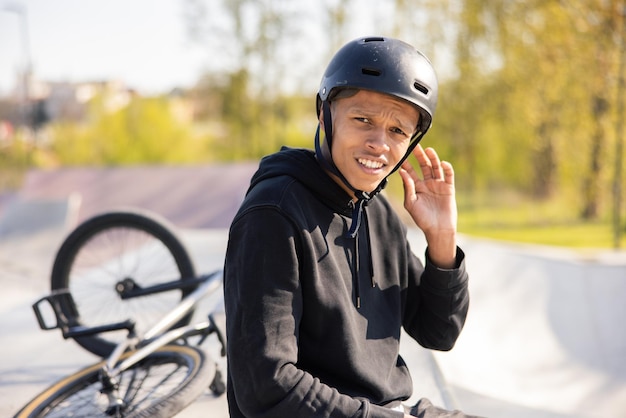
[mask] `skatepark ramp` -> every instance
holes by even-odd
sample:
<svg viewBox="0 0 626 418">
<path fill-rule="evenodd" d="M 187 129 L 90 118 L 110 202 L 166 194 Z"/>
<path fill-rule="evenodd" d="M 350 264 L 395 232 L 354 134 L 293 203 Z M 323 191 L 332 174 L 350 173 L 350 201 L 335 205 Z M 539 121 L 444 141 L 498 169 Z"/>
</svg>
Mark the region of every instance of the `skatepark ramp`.
<svg viewBox="0 0 626 418">
<path fill-rule="evenodd" d="M 626 417 L 626 251 L 573 250 L 464 238 L 461 244 L 466 253 L 470 279 L 471 305 L 466 326 L 454 349 L 445 353 L 434 354 L 460 405 L 472 412 L 492 417 Z"/>
<path fill-rule="evenodd" d="M 573 250 L 508 243 L 461 236 L 459 244 L 465 252 L 470 279 L 471 305 L 466 325 L 454 349 L 449 352 L 424 352 L 406 337 L 402 338 L 402 351 L 416 381 L 414 398 L 431 397 L 436 403 L 459 408 L 469 413 L 487 417 L 522 418 L 610 418 L 626 416 L 626 251 Z M 0 366 L 0 397 L 6 403 L 0 414 L 10 413 L 37 392 L 57 378 L 78 368 L 81 357 L 68 357 L 68 350 L 80 351 L 69 342 L 61 347 L 57 336 L 39 332 L 29 304 L 49 288 L 47 280 L 54 252 L 67 232 L 83 219 L 100 212 L 126 206 L 151 210 L 163 216 L 179 227 L 201 271 L 219 267 L 225 248 L 228 226 L 243 197 L 257 163 L 186 167 L 79 168 L 30 172 L 22 190 L 7 199 L 0 200 L 0 277 L 4 286 L 0 300 L 5 314 L 0 322 L 0 337 L 14 338 L 17 332 L 24 341 L 13 349 L 7 340 L 3 346 L 10 348 Z M 419 230 L 411 229 L 409 237 L 415 254 L 423 258 L 425 242 Z M 201 400 L 195 411 L 200 414 L 212 408 L 224 412 L 224 402 L 208 408 Z M 58 357 L 41 355 L 41 346 L 58 347 Z M 56 370 L 49 375 L 37 377 L 36 370 Z M 63 369 L 54 369 L 56 363 L 66 365 Z"/>
<path fill-rule="evenodd" d="M 20 191 L 2 205 L 7 210 L 14 201 L 18 200 L 23 208 L 30 207 L 34 211 L 41 209 L 44 202 L 58 202 L 59 210 L 69 199 L 73 199 L 74 205 L 70 207 L 76 213 L 68 214 L 70 222 L 79 222 L 95 214 L 123 207 L 139 208 L 152 211 L 159 214 L 181 228 L 227 228 L 245 194 L 251 177 L 259 163 L 248 163 L 203 165 L 195 166 L 141 166 L 92 168 L 94 167 L 63 168 L 52 170 L 33 170 L 28 173 Z M 51 222 L 43 217 L 35 216 L 41 221 Z M 30 222 L 39 222 L 33 218 Z"/>
</svg>

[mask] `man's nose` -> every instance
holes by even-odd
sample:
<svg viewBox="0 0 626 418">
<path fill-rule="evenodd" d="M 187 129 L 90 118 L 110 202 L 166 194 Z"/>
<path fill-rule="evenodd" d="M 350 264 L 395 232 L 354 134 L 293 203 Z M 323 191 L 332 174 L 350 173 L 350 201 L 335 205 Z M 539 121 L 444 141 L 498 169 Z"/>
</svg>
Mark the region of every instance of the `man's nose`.
<svg viewBox="0 0 626 418">
<path fill-rule="evenodd" d="M 388 149 L 388 136 L 386 130 L 383 128 L 375 128 L 377 129 L 372 129 L 369 133 L 367 141 L 367 146 L 372 149 L 378 150 L 379 149 Z"/>
</svg>

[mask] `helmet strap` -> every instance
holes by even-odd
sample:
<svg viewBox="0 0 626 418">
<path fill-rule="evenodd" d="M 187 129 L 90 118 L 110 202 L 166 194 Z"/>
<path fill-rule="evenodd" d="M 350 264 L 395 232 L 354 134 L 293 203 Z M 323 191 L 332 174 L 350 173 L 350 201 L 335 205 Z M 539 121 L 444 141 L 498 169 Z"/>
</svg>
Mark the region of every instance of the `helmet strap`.
<svg viewBox="0 0 626 418">
<path fill-rule="evenodd" d="M 405 154 L 390 173 L 390 175 L 399 169 L 404 162 L 405 161 L 406 161 L 412 152 L 421 140 L 425 133 L 425 132 L 421 131 L 417 131 L 412 137 L 410 143 L 410 144 Z"/>
<path fill-rule="evenodd" d="M 322 109 L 324 121 L 324 129 L 325 139 L 322 144 L 320 136 L 320 124 L 317 126 L 315 138 L 315 150 L 318 159 L 324 168 L 339 178 L 348 188 L 354 192 L 358 198 L 359 193 L 363 193 L 352 186 L 336 166 L 332 157 L 332 139 L 333 135 L 332 130 L 332 120 L 329 101 L 325 99 L 322 103 Z M 325 146 L 325 150 L 321 148 Z"/>
</svg>

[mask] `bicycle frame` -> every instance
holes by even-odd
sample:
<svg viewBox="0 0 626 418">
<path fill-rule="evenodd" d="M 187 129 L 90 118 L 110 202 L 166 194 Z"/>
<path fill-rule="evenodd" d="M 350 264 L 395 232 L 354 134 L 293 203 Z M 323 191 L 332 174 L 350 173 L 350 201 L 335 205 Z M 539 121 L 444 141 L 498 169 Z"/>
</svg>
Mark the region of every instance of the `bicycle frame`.
<svg viewBox="0 0 626 418">
<path fill-rule="evenodd" d="M 216 331 L 221 342 L 224 346 L 223 338 L 209 315 L 209 321 L 185 326 L 167 331 L 173 325 L 183 317 L 201 300 L 216 290 L 222 282 L 222 272 L 218 271 L 205 276 L 201 285 L 191 293 L 181 300 L 179 304 L 146 332 L 142 338 L 137 337 L 131 332 L 126 340 L 119 343 L 106 361 L 105 373 L 110 377 L 114 377 L 124 370 L 141 360 L 159 348 L 181 338 Z M 150 341 L 116 366 L 115 365 L 121 356 L 129 347 L 139 346 L 146 341 Z"/>
<path fill-rule="evenodd" d="M 216 333 L 222 346 L 221 355 L 226 356 L 226 340 L 214 320 L 212 314 L 208 314 L 208 321 L 198 323 L 170 329 L 196 306 L 198 302 L 218 289 L 223 280 L 222 271 L 218 271 L 189 280 L 194 284 L 199 283 L 198 287 L 182 299 L 179 304 L 164 316 L 141 336 L 136 335 L 134 324 L 132 320 L 111 324 L 92 327 L 86 327 L 70 324 L 60 307 L 59 301 L 62 297 L 73 308 L 75 307 L 69 289 L 54 292 L 38 301 L 32 305 L 41 329 L 48 330 L 58 328 L 62 330 L 64 338 L 95 334 L 124 329 L 128 329 L 128 337 L 117 345 L 106 359 L 100 374 L 100 379 L 103 385 L 102 392 L 109 398 L 109 410 L 114 411 L 123 406 L 123 400 L 118 396 L 116 379 L 122 372 L 136 364 L 160 348 L 182 338 L 198 335 L 202 335 L 199 345 L 209 334 Z M 124 298 L 140 297 L 144 295 L 181 288 L 190 284 L 177 281 L 135 291 L 131 290 Z M 44 302 L 48 302 L 54 311 L 57 323 L 53 325 L 47 324 L 40 310 L 40 305 Z M 120 361 L 123 354 L 129 349 L 134 349 L 133 353 Z"/>
</svg>

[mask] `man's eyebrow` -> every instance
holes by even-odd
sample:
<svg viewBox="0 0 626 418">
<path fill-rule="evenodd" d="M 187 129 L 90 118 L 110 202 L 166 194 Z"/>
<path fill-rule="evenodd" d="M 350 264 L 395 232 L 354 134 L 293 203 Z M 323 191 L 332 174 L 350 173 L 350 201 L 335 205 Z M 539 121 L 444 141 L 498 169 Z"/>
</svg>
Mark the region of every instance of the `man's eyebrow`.
<svg viewBox="0 0 626 418">
<path fill-rule="evenodd" d="M 369 111 L 361 104 L 354 104 L 348 107 L 348 111 L 353 112 L 363 113 L 368 114 L 372 114 L 376 112 Z"/>
<path fill-rule="evenodd" d="M 348 108 L 349 112 L 361 114 L 365 116 L 375 116 L 381 112 L 374 110 L 370 110 L 365 106 L 361 104 L 355 104 Z M 418 117 L 414 125 L 412 122 L 407 120 L 412 118 L 410 116 L 406 116 L 406 121 L 397 116 L 393 116 L 392 119 L 397 126 L 406 129 L 414 129 L 419 121 L 420 116 L 418 112 Z"/>
<path fill-rule="evenodd" d="M 407 116 L 406 120 L 401 120 L 401 119 L 397 117 L 393 117 L 393 119 L 397 125 L 401 128 L 405 130 L 415 130 L 419 121 L 419 116 L 418 114 L 418 119 L 413 123 L 407 119 L 412 119 L 411 117 Z"/>
</svg>

